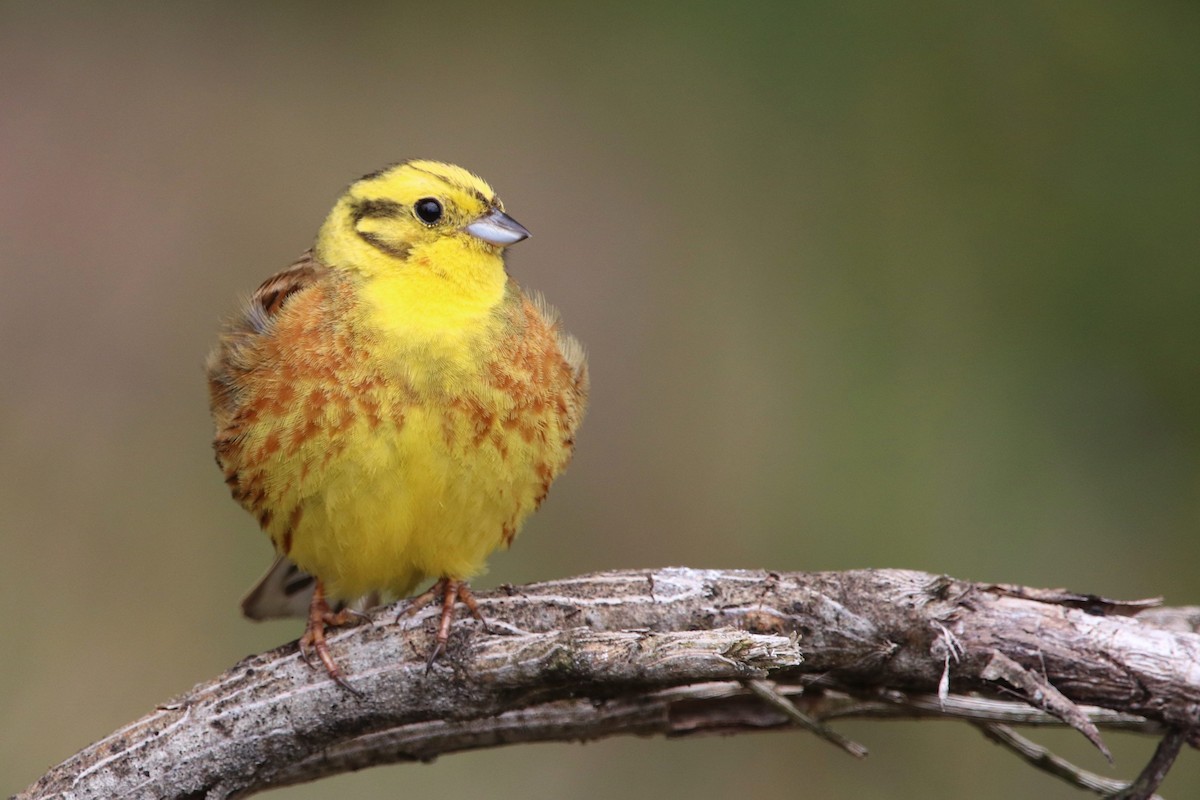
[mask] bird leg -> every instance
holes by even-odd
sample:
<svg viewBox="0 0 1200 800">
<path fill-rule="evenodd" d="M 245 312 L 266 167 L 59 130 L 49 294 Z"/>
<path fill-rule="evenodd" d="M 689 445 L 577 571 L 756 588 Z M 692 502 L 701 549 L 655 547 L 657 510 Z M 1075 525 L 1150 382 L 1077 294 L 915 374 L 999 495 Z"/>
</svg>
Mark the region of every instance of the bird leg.
<svg viewBox="0 0 1200 800">
<path fill-rule="evenodd" d="M 444 649 L 448 641 L 451 627 L 454 620 L 454 606 L 457 601 L 463 602 L 474 618 L 482 624 L 485 631 L 490 630 L 466 581 L 449 578 L 441 578 L 428 590 L 413 598 L 409 605 L 397 618 L 397 622 L 403 617 L 411 617 L 431 603 L 439 592 L 442 594 L 442 611 L 434 648 L 427 660 L 427 666 L 431 666 Z"/>
<path fill-rule="evenodd" d="M 325 633 L 326 626 L 338 627 L 349 624 L 355 618 L 356 614 L 347 608 L 334 613 L 325 598 L 323 582 L 318 578 L 310 605 L 306 629 L 298 644 L 301 654 L 310 667 L 314 666 L 310 655 L 315 652 L 331 678 L 341 686 L 357 696 L 361 696 L 360 692 L 349 685 L 345 678 L 344 674 L 331 655 Z"/>
</svg>

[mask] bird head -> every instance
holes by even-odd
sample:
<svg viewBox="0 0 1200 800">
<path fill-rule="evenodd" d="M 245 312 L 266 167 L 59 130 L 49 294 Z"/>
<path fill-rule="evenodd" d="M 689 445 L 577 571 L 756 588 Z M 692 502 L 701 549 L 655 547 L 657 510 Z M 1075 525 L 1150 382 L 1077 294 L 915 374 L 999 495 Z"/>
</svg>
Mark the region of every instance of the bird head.
<svg viewBox="0 0 1200 800">
<path fill-rule="evenodd" d="M 318 259 L 329 266 L 358 271 L 372 277 L 403 269 L 425 270 L 454 280 L 462 270 L 503 269 L 503 249 L 529 236 L 529 231 L 503 212 L 503 205 L 487 182 L 460 167 L 435 161 L 416 160 L 403 162 L 368 175 L 351 185 L 335 206 L 320 230 L 314 250 Z"/>
</svg>

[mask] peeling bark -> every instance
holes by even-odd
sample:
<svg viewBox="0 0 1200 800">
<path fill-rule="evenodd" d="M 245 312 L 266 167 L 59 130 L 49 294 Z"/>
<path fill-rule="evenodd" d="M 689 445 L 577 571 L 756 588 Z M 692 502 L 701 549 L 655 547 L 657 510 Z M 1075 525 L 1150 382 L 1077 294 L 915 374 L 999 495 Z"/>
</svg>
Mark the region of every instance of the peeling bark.
<svg viewBox="0 0 1200 800">
<path fill-rule="evenodd" d="M 426 759 L 450 752 L 529 741 L 574 740 L 629 733 L 674 735 L 780 729 L 806 718 L 820 722 L 813 730 L 837 743 L 823 722 L 847 716 L 900 717 L 949 716 L 978 721 L 1029 724 L 1066 723 L 1101 743 L 1098 728 L 1121 727 L 1200 744 L 1200 609 L 1150 609 L 1151 602 L 1119 602 L 1061 591 L 978 584 L 912 571 L 868 570 L 837 573 L 778 573 L 667 569 L 604 573 L 501 590 L 477 597 L 493 633 L 469 619 L 456 623 L 447 652 L 427 671 L 436 608 L 398 625 L 395 608 L 377 610 L 374 623 L 331 636 L 333 652 L 361 699 L 305 665 L 293 644 L 249 658 L 82 751 L 49 772 L 17 798 L 232 797 L 377 764 Z M 1035 708 L 1012 700 L 1014 689 Z"/>
</svg>

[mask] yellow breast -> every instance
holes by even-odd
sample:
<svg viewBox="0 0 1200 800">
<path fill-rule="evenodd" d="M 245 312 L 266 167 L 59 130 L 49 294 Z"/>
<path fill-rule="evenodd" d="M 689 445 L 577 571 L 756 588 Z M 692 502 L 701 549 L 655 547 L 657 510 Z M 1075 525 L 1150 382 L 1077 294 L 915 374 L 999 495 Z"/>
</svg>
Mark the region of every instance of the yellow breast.
<svg viewBox="0 0 1200 800">
<path fill-rule="evenodd" d="M 376 590 L 406 596 L 423 577 L 468 578 L 480 572 L 489 553 L 511 541 L 569 460 L 587 389 L 581 362 L 569 364 L 554 319 L 510 283 L 493 313 L 453 321 L 453 336 L 398 331 L 380 322 L 376 305 L 355 281 L 339 278 L 289 304 L 277 321 L 268 359 L 288 366 L 276 381 L 260 385 L 245 407 L 258 410 L 248 422 L 238 455 L 247 489 L 243 502 L 255 512 L 281 552 L 324 581 L 330 597 L 353 598 Z"/>
</svg>

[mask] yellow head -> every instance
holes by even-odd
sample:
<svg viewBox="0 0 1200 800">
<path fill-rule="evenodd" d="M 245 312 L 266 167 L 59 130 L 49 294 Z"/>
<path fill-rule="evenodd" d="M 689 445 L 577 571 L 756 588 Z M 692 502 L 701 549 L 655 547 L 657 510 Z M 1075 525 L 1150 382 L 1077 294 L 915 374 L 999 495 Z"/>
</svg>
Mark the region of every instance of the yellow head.
<svg viewBox="0 0 1200 800">
<path fill-rule="evenodd" d="M 360 273 L 374 288 L 380 311 L 400 323 L 402 315 L 416 312 L 434 326 L 440 321 L 452 324 L 465 312 L 468 316 L 493 307 L 503 294 L 506 281 L 502 249 L 527 237 L 530 232 L 503 212 L 503 206 L 488 183 L 460 167 L 434 161 L 414 160 L 393 165 L 354 182 L 339 200 L 320 229 L 314 249 L 317 259 L 328 266 Z"/>
<path fill-rule="evenodd" d="M 337 203 L 320 230 L 315 247 L 317 257 L 326 265 L 376 274 L 399 268 L 403 264 L 428 259 L 433 270 L 467 256 L 499 257 L 502 248 L 528 237 L 528 231 L 502 212 L 504 207 L 488 183 L 460 167 L 438 162 L 417 160 L 402 162 L 366 176 L 351 185 Z"/>
</svg>

